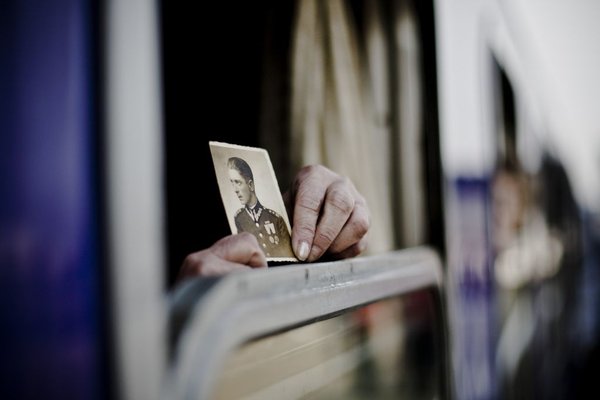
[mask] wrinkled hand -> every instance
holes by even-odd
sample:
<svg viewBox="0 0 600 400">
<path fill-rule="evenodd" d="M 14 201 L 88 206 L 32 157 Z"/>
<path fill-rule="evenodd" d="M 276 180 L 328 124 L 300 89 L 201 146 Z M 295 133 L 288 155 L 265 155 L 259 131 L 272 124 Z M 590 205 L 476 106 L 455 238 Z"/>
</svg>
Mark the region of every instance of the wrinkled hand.
<svg viewBox="0 0 600 400">
<path fill-rule="evenodd" d="M 256 238 L 250 233 L 239 233 L 241 234 L 227 236 L 221 239 L 207 249 L 190 254 L 185 259 L 179 273 L 177 280 L 180 281 L 187 277 L 200 276 L 216 276 L 226 274 L 230 272 L 248 270 L 252 268 L 266 268 L 267 264 L 265 256 L 258 243 Z"/>
<path fill-rule="evenodd" d="M 366 249 L 367 241 L 366 235 L 370 225 L 369 211 L 365 199 L 356 189 L 350 180 L 337 174 L 321 165 L 304 167 L 297 174 L 290 192 L 285 194 L 289 204 L 293 204 L 293 213 L 292 246 L 297 257 L 303 261 L 313 261 L 326 254 L 336 259 L 354 257 Z"/>
</svg>

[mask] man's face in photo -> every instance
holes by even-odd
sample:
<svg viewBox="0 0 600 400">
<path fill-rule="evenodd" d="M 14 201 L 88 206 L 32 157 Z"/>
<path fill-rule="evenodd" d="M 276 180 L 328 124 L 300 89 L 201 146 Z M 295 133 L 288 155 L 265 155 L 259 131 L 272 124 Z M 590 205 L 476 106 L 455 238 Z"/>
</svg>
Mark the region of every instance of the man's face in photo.
<svg viewBox="0 0 600 400">
<path fill-rule="evenodd" d="M 237 170 L 233 169 L 229 169 L 229 173 L 230 181 L 238 198 L 243 206 L 247 205 L 253 197 L 254 190 L 252 181 L 250 180 L 247 182 L 243 176 Z"/>
</svg>

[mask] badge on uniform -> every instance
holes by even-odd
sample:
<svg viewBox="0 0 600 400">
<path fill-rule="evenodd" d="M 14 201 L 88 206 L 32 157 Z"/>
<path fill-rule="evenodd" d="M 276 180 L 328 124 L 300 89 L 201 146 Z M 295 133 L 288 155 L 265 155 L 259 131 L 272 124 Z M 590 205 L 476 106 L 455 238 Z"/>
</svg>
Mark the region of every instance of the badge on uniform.
<svg viewBox="0 0 600 400">
<path fill-rule="evenodd" d="M 269 235 L 272 235 L 276 233 L 274 224 L 272 222 L 268 221 L 266 221 L 264 225 L 266 230 Z"/>
<path fill-rule="evenodd" d="M 274 236 L 269 236 L 269 239 L 271 243 L 276 245 L 279 244 L 279 237 L 276 235 L 272 235 Z"/>
</svg>

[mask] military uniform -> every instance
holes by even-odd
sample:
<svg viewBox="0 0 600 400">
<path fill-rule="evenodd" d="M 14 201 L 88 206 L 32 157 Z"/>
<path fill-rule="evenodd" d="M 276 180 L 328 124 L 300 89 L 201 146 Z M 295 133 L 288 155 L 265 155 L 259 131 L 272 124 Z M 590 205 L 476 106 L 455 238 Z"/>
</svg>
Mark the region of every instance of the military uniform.
<svg viewBox="0 0 600 400">
<path fill-rule="evenodd" d="M 262 206 L 258 201 L 254 208 L 243 207 L 236 212 L 235 217 L 235 222 L 238 233 L 245 232 L 249 232 L 255 236 L 264 252 L 267 257 L 292 257 L 293 253 L 290 242 L 290 237 L 284 219 L 275 212 Z"/>
</svg>

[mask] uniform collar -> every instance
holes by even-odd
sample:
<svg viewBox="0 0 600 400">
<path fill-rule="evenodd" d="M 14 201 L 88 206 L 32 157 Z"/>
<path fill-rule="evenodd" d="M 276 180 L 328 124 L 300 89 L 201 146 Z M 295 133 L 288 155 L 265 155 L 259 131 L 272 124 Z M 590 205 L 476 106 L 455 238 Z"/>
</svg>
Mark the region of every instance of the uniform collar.
<svg viewBox="0 0 600 400">
<path fill-rule="evenodd" d="M 254 211 L 258 212 L 260 209 L 264 208 L 261 203 L 257 200 L 257 202 L 254 207 L 245 206 L 246 210 L 250 212 Z"/>
<path fill-rule="evenodd" d="M 246 212 L 249 214 L 253 221 L 258 222 L 262 213 L 264 207 L 262 206 L 258 200 L 257 201 L 257 202 L 253 208 L 251 208 L 247 206 L 245 208 Z"/>
</svg>

